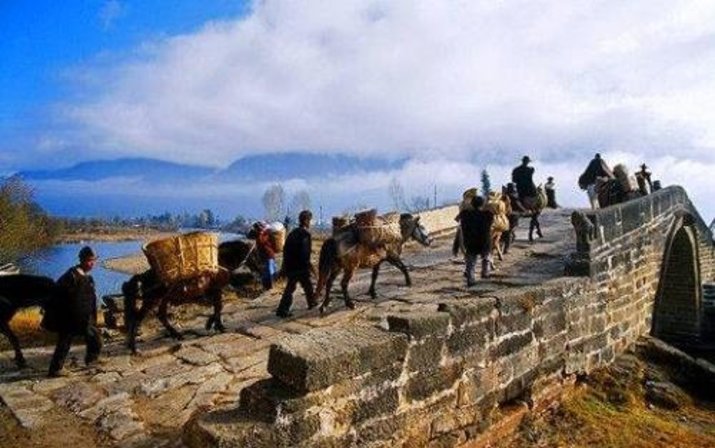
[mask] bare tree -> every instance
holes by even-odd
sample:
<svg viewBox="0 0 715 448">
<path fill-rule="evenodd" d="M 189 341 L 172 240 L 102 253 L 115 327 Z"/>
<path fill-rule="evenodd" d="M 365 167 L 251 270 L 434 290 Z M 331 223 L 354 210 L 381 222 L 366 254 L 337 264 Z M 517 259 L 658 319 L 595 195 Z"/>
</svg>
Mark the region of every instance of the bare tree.
<svg viewBox="0 0 715 448">
<path fill-rule="evenodd" d="M 418 212 L 430 209 L 430 198 L 427 196 L 414 196 L 411 198 L 410 209 L 409 207 L 410 212 Z"/>
<path fill-rule="evenodd" d="M 399 181 L 396 177 L 393 177 L 390 182 L 389 189 L 388 187 L 389 194 L 394 210 L 398 211 L 402 210 L 406 208 L 405 197 L 404 189 Z"/>
<path fill-rule="evenodd" d="M 295 193 L 292 198 L 290 208 L 293 213 L 298 213 L 303 210 L 311 209 L 311 199 L 309 194 L 306 190 L 302 190 Z"/>
<path fill-rule="evenodd" d="M 263 195 L 262 200 L 265 211 L 266 218 L 271 221 L 278 221 L 282 219 L 283 212 L 285 204 L 285 192 L 281 184 L 274 184 L 267 189 Z"/>
</svg>

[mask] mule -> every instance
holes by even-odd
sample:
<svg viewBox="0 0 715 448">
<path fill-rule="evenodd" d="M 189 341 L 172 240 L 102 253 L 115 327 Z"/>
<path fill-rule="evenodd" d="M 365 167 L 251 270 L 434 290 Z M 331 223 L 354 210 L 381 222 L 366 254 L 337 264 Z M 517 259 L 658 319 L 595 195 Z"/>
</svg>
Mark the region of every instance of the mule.
<svg viewBox="0 0 715 448">
<path fill-rule="evenodd" d="M 125 300 L 125 322 L 127 333 L 126 343 L 132 353 L 136 353 L 136 335 L 145 317 L 152 309 L 157 308 L 157 317 L 172 338 L 178 340 L 184 339 L 182 335 L 173 327 L 168 318 L 168 309 L 170 305 L 178 305 L 188 303 L 207 304 L 213 307 L 213 313 L 208 319 L 205 326 L 206 330 L 214 329 L 220 332 L 226 331 L 220 315 L 223 307 L 222 298 L 222 290 L 230 282 L 230 272 L 221 268 L 216 274 L 207 274 L 193 279 L 176 282 L 170 285 L 163 284 L 157 277 L 153 270 L 149 269 L 143 273 L 135 275 L 122 285 L 122 290 Z M 137 309 L 137 300 L 141 298 L 141 306 Z"/>
<path fill-rule="evenodd" d="M 44 309 L 50 300 L 57 295 L 57 284 L 49 277 L 20 274 L 13 274 L 15 275 L 0 276 L 0 332 L 6 336 L 12 345 L 15 356 L 15 362 L 18 368 L 25 368 L 27 364 L 22 353 L 18 339 L 9 326 L 9 322 L 19 309 L 37 306 Z"/>
<path fill-rule="evenodd" d="M 213 313 L 207 320 L 205 327 L 208 330 L 214 329 L 221 332 L 225 331 L 221 316 L 222 306 L 222 289 L 230 283 L 234 271 L 240 267 L 245 266 L 255 275 L 262 273 L 260 257 L 255 249 L 255 243 L 243 240 L 234 240 L 221 243 L 218 247 L 218 263 L 221 268 L 217 274 L 169 286 L 162 284 L 151 269 L 132 277 L 122 285 L 122 291 L 125 298 L 125 320 L 127 331 L 127 347 L 136 354 L 136 335 L 143 320 L 151 309 L 158 307 L 157 317 L 173 339 L 182 339 L 182 335 L 172 326 L 168 319 L 168 306 L 186 303 L 208 304 L 213 307 Z M 140 298 L 143 304 L 137 310 L 137 303 Z"/>
<path fill-rule="evenodd" d="M 260 278 L 263 271 L 261 258 L 256 248 L 255 242 L 243 240 L 234 240 L 221 243 L 218 248 L 218 261 L 219 265 L 232 273 L 244 265 L 247 268 L 256 276 Z"/>
<path fill-rule="evenodd" d="M 595 189 L 598 197 L 598 201 L 601 208 L 622 203 L 641 196 L 642 194 L 638 188 L 637 182 L 633 177 L 629 175 L 627 168 L 622 164 L 617 164 L 613 170 L 614 178 L 610 178 L 600 177 L 596 179 Z"/>
<path fill-rule="evenodd" d="M 413 239 L 424 246 L 429 246 L 433 240 L 419 221 L 420 217 L 405 213 L 400 216 L 399 222 L 401 237 L 399 241 L 377 245 L 369 245 L 359 241 L 356 224 L 351 224 L 324 242 L 320 250 L 319 263 L 319 275 L 315 295 L 317 299 L 325 288 L 325 298 L 319 309 L 322 314 L 331 302 L 330 293 L 334 282 L 338 274 L 342 271 L 341 289 L 345 303 L 348 308 L 354 308 L 354 304 L 348 292 L 348 285 L 358 267 L 363 266 L 367 267 L 372 266 L 372 275 L 369 293 L 373 300 L 377 297 L 376 290 L 376 284 L 381 264 L 387 262 L 399 269 L 403 273 L 407 287 L 411 285 L 411 279 L 407 268 L 401 259 L 402 247 L 408 240 Z"/>
</svg>

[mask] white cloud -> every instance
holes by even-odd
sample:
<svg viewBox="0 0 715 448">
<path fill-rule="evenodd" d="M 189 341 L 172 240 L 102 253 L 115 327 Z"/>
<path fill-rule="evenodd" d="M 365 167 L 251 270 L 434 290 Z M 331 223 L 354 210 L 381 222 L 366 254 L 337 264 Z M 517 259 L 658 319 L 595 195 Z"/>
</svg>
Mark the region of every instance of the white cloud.
<svg viewBox="0 0 715 448">
<path fill-rule="evenodd" d="M 99 11 L 98 16 L 103 29 L 106 30 L 110 29 L 113 25 L 113 23 L 125 13 L 125 8 L 123 4 L 118 0 L 106 0 L 102 6 Z"/>
<path fill-rule="evenodd" d="M 489 0 L 443 2 L 403 0 L 304 1 L 270 0 L 257 2 L 245 18 L 208 24 L 197 33 L 169 38 L 141 47 L 134 58 L 117 62 L 113 68 L 86 75 L 103 88 L 61 109 L 75 127 L 71 134 L 75 148 L 85 144 L 111 155 L 138 155 L 221 166 L 249 153 L 300 149 L 306 151 L 474 160 L 505 163 L 526 153 L 551 162 L 577 159 L 584 163 L 594 150 L 630 152 L 714 162 L 715 140 L 715 36 L 715 3 L 707 1 L 603 1 L 517 0 L 497 2 Z"/>
</svg>

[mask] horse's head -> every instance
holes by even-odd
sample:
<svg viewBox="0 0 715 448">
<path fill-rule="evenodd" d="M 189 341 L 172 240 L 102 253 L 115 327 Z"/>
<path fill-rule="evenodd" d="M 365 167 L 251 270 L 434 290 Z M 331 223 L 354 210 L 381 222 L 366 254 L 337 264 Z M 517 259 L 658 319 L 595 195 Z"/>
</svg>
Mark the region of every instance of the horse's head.
<svg viewBox="0 0 715 448">
<path fill-rule="evenodd" d="M 430 246 L 433 240 L 425 228 L 420 222 L 420 217 L 408 213 L 400 214 L 400 226 L 404 242 L 411 238 L 415 240 L 424 246 Z"/>
</svg>

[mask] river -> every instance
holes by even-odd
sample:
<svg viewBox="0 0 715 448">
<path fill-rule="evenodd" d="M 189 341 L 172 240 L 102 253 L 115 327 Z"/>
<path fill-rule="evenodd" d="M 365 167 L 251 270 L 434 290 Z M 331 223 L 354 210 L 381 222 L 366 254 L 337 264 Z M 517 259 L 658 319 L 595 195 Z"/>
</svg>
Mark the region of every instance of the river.
<svg viewBox="0 0 715 448">
<path fill-rule="evenodd" d="M 98 255 L 100 259 L 92 271 L 96 284 L 97 294 L 100 299 L 104 295 L 121 293 L 121 284 L 128 279 L 129 275 L 103 268 L 100 260 L 130 255 L 141 252 L 142 240 L 113 242 L 99 241 L 88 241 L 81 243 L 68 243 L 58 244 L 33 253 L 17 262 L 22 273 L 41 275 L 56 279 L 62 275 L 68 268 L 77 264 L 77 256 L 80 249 L 86 245 L 90 245 Z M 241 235 L 230 233 L 219 233 L 219 240 L 223 241 L 240 238 Z"/>
</svg>

